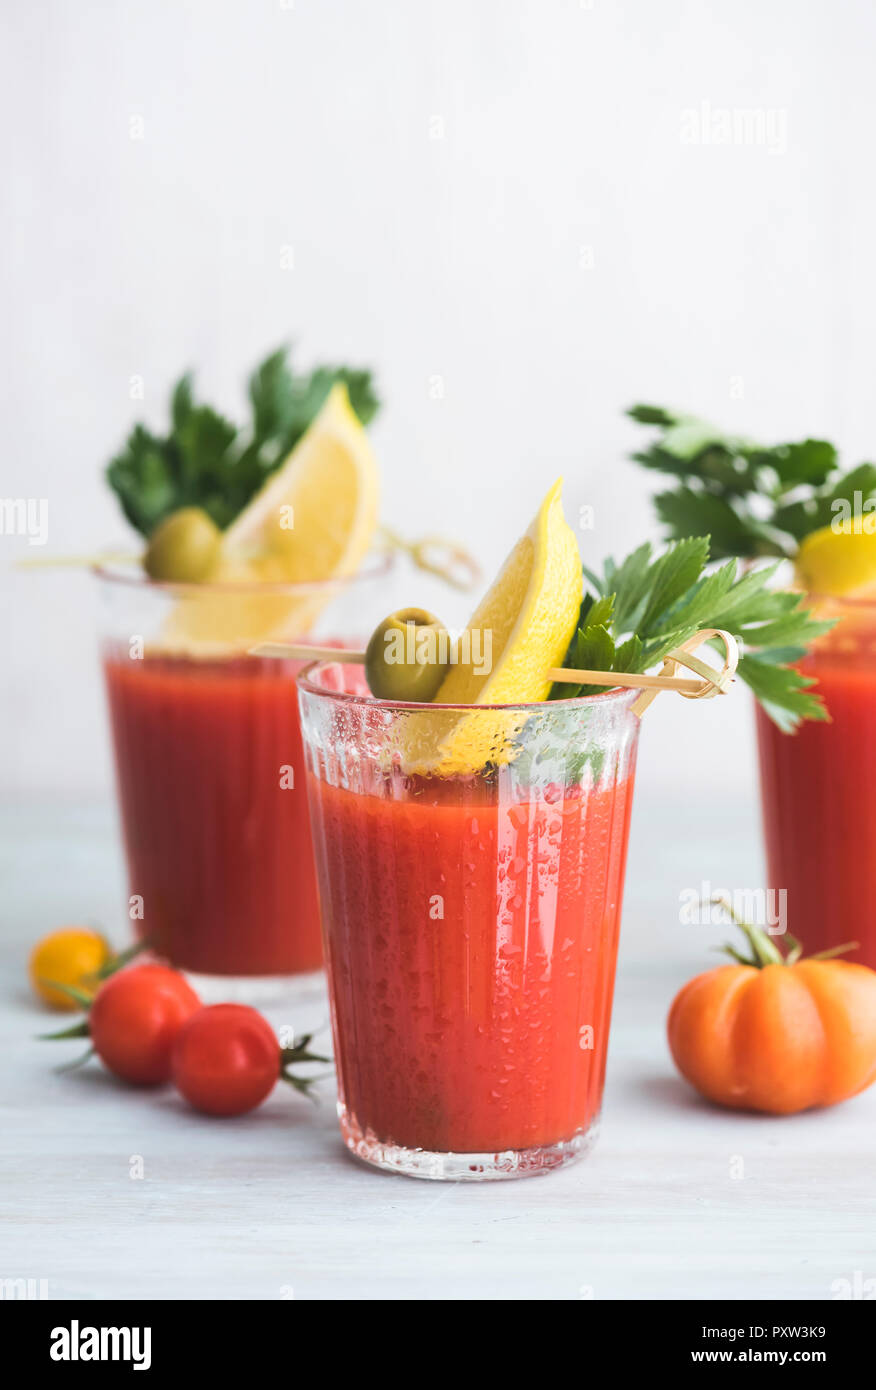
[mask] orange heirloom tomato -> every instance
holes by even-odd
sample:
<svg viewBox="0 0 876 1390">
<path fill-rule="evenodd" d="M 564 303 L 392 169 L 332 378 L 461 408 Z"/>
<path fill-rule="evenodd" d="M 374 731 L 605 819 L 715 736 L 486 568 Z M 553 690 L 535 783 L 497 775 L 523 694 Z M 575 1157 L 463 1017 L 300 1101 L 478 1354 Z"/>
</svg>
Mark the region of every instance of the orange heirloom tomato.
<svg viewBox="0 0 876 1390">
<path fill-rule="evenodd" d="M 786 936 L 790 949 L 784 956 L 761 929 L 739 922 L 753 949 L 750 961 L 728 947 L 738 964 L 720 966 L 693 979 L 676 995 L 668 1019 L 668 1041 L 675 1064 L 686 1080 L 708 1099 L 726 1107 L 782 1114 L 835 1104 L 867 1088 L 876 1078 L 876 972 L 862 965 L 821 957 L 800 958 L 800 944 Z"/>
<path fill-rule="evenodd" d="M 52 987 L 52 982 L 93 993 L 97 985 L 96 975 L 111 957 L 111 950 L 105 939 L 96 931 L 83 927 L 66 927 L 52 932 L 37 943 L 30 956 L 29 972 L 32 985 L 36 993 L 53 1008 L 70 1011 L 81 1007 L 74 998 Z"/>
</svg>

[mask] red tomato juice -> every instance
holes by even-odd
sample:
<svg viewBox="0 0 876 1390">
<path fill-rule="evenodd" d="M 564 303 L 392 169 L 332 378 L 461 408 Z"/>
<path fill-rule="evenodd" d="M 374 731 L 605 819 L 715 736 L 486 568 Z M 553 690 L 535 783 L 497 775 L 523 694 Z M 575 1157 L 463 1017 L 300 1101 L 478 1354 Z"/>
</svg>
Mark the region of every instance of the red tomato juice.
<svg viewBox="0 0 876 1390">
<path fill-rule="evenodd" d="M 135 924 L 160 953 L 184 968 L 205 974 L 250 976 L 295 974 L 322 966 L 319 916 L 295 678 L 301 663 L 245 658 L 207 661 L 150 655 L 139 661 L 109 653 L 105 664 L 130 891 L 143 898 L 144 918 Z"/>
<path fill-rule="evenodd" d="M 757 719 L 769 886 L 774 890 L 787 889 L 787 927 L 809 954 L 857 940 L 861 948 L 843 957 L 876 968 L 876 622 L 867 630 L 844 619 L 800 666 L 818 680 L 815 690 L 823 699 L 831 716 L 831 723 L 805 722 L 794 735 L 782 734 L 758 706 Z"/>
<path fill-rule="evenodd" d="M 481 1153 L 552 1145 L 586 1131 L 598 1116 L 605 1068 L 632 791 L 632 772 L 604 790 L 573 787 L 526 801 L 506 802 L 489 779 L 411 779 L 403 800 L 352 792 L 312 778 L 313 815 L 335 1032 L 342 1124 L 348 1143 L 382 1143 L 436 1152 Z"/>
</svg>

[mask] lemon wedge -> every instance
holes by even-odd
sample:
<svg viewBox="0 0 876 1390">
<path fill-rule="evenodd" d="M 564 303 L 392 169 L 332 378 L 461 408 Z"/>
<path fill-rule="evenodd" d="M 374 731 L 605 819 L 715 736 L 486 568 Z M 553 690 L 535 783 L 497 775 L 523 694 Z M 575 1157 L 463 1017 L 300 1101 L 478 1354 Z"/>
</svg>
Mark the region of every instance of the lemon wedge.
<svg viewBox="0 0 876 1390">
<path fill-rule="evenodd" d="M 576 537 L 563 516 L 560 478 L 548 492 L 532 525 L 517 543 L 453 649 L 452 664 L 434 699 L 436 704 L 521 704 L 545 701 L 552 684 L 545 672 L 562 664 L 577 624 L 582 594 L 582 568 Z M 411 714 L 401 740 L 402 761 L 411 771 L 446 776 L 475 772 L 489 763 L 506 764 L 514 757 L 513 741 L 526 719 L 518 713 L 491 711 L 461 715 L 437 711 L 429 715 Z"/>
<path fill-rule="evenodd" d="M 377 524 L 379 493 L 379 472 L 365 432 L 352 408 L 345 385 L 334 385 L 320 413 L 283 466 L 274 473 L 227 530 L 222 544 L 229 555 L 247 558 L 255 575 L 266 582 L 305 583 L 348 576 L 355 572 L 367 552 Z"/>
<path fill-rule="evenodd" d="M 863 530 L 868 520 L 865 516 L 820 528 L 803 539 L 796 560 L 796 575 L 798 583 L 810 593 L 836 597 L 866 596 L 876 592 L 876 534 Z"/>
<path fill-rule="evenodd" d="M 243 651 L 261 641 L 289 639 L 306 635 L 322 608 L 343 587 L 342 581 L 355 573 L 367 553 L 377 525 L 380 474 L 365 431 L 351 407 L 345 386 L 334 385 L 317 417 L 283 465 L 275 471 L 223 535 L 220 560 L 202 594 L 194 586 L 170 613 L 162 633 L 161 648 L 208 656 Z M 272 585 L 300 585 L 297 593 L 282 592 Z M 212 585 L 228 586 L 224 593 Z"/>
</svg>

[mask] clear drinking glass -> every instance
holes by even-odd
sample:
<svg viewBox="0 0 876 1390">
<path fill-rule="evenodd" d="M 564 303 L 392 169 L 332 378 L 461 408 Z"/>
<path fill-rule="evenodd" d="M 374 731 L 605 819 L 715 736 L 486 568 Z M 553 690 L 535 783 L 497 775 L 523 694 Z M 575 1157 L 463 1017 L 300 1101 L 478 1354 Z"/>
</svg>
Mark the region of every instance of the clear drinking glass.
<svg viewBox="0 0 876 1390">
<path fill-rule="evenodd" d="M 631 709 L 636 691 L 521 706 L 436 706 L 384 702 L 368 697 L 361 667 L 322 662 L 303 671 L 298 680 L 332 1012 L 342 1136 L 351 1152 L 382 1169 L 432 1179 L 492 1179 L 541 1173 L 583 1154 L 595 1135 L 603 1088 L 639 722 Z M 480 772 L 465 772 L 464 762 L 482 757 Z M 443 762 L 435 771 L 435 752 L 444 749 Z"/>
<path fill-rule="evenodd" d="M 769 886 L 775 891 L 786 890 L 788 928 L 810 954 L 856 940 L 861 946 L 843 957 L 876 968 L 876 604 L 871 600 L 809 597 L 819 618 L 836 618 L 836 627 L 818 639 L 799 667 L 818 682 L 812 689 L 824 699 L 831 722 L 806 722 L 793 734 L 783 734 L 758 706 L 757 721 Z"/>
<path fill-rule="evenodd" d="M 322 968 L 322 947 L 295 680 L 302 663 L 250 657 L 246 650 L 267 631 L 285 641 L 320 632 L 320 640 L 347 646 L 383 616 L 389 559 L 379 556 L 352 579 L 312 585 L 221 584 L 173 585 L 152 582 L 130 568 L 96 571 L 102 598 L 102 652 L 115 755 L 117 783 L 135 927 L 162 956 L 200 976 L 209 998 L 211 977 L 216 977 L 223 997 L 256 997 Z M 230 976 L 246 980 L 242 991 L 228 990 Z"/>
</svg>

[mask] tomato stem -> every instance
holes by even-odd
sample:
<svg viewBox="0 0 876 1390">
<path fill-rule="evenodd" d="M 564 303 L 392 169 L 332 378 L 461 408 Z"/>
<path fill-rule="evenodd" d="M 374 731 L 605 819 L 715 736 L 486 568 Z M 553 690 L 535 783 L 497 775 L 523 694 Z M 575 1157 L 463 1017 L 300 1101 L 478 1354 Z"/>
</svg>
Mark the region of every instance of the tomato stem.
<svg viewBox="0 0 876 1390">
<path fill-rule="evenodd" d="M 44 979 L 40 979 L 39 984 L 48 988 L 55 989 L 66 995 L 80 1005 L 83 1010 L 88 1011 L 91 1006 L 93 996 L 87 992 L 71 985 L 56 981 Z M 45 1035 L 49 1036 L 63 1036 L 61 1035 Z"/>
<path fill-rule="evenodd" d="M 860 943 L 856 941 L 852 941 L 825 950 L 814 954 L 808 957 L 809 960 L 828 960 L 853 950 L 859 949 Z"/>
<path fill-rule="evenodd" d="M 76 1070 L 85 1065 L 95 1053 L 95 1048 L 89 1047 L 86 1052 L 73 1061 L 61 1065 L 55 1069 L 58 1074 L 62 1074 Z"/>
<path fill-rule="evenodd" d="M 101 982 L 108 978 L 131 961 L 144 952 L 152 949 L 152 944 L 149 938 L 143 938 L 120 952 L 112 954 L 109 959 L 96 973 L 94 978 Z"/>
<path fill-rule="evenodd" d="M 38 1039 L 43 1040 L 61 1040 L 84 1037 L 90 1037 L 90 1027 L 87 1019 L 83 1019 L 70 1027 L 61 1031 L 50 1033 L 37 1035 Z"/>
<path fill-rule="evenodd" d="M 783 933 L 784 952 L 763 928 L 745 921 L 726 898 L 716 895 L 709 900 L 711 904 L 722 908 L 744 934 L 751 949 L 751 956 L 747 956 L 731 944 L 716 948 L 740 964 L 758 969 L 772 964 L 792 966 L 803 958 L 803 948 L 799 940 L 787 932 Z M 850 942 L 804 958 L 810 960 L 826 960 L 858 948 L 859 942 Z"/>
<path fill-rule="evenodd" d="M 144 951 L 152 949 L 148 939 L 144 939 L 117 953 L 113 953 L 101 968 L 85 978 L 92 980 L 99 985 Z M 69 984 L 47 979 L 40 979 L 39 984 L 59 991 L 74 1001 L 87 1013 L 92 1006 L 94 994 Z M 50 1039 L 80 1036 L 88 1036 L 87 1024 L 84 1032 L 67 1031 L 39 1036 Z"/>
<path fill-rule="evenodd" d="M 332 1073 L 323 1073 L 316 1076 L 305 1078 L 296 1075 L 289 1069 L 296 1064 L 316 1062 L 331 1063 L 332 1059 L 323 1055 L 310 1052 L 309 1047 L 314 1035 L 310 1033 L 293 1038 L 292 1046 L 281 1048 L 279 1075 L 282 1080 L 315 1102 L 319 1099 L 311 1090 L 311 1086 Z"/>
<path fill-rule="evenodd" d="M 720 896 L 711 898 L 712 904 L 721 907 L 744 934 L 751 948 L 752 955 L 749 959 L 732 946 L 724 947 L 725 952 L 740 963 L 760 969 L 770 964 L 785 964 L 785 958 L 774 943 L 763 929 L 745 921 L 735 910 L 728 900 Z"/>
</svg>

